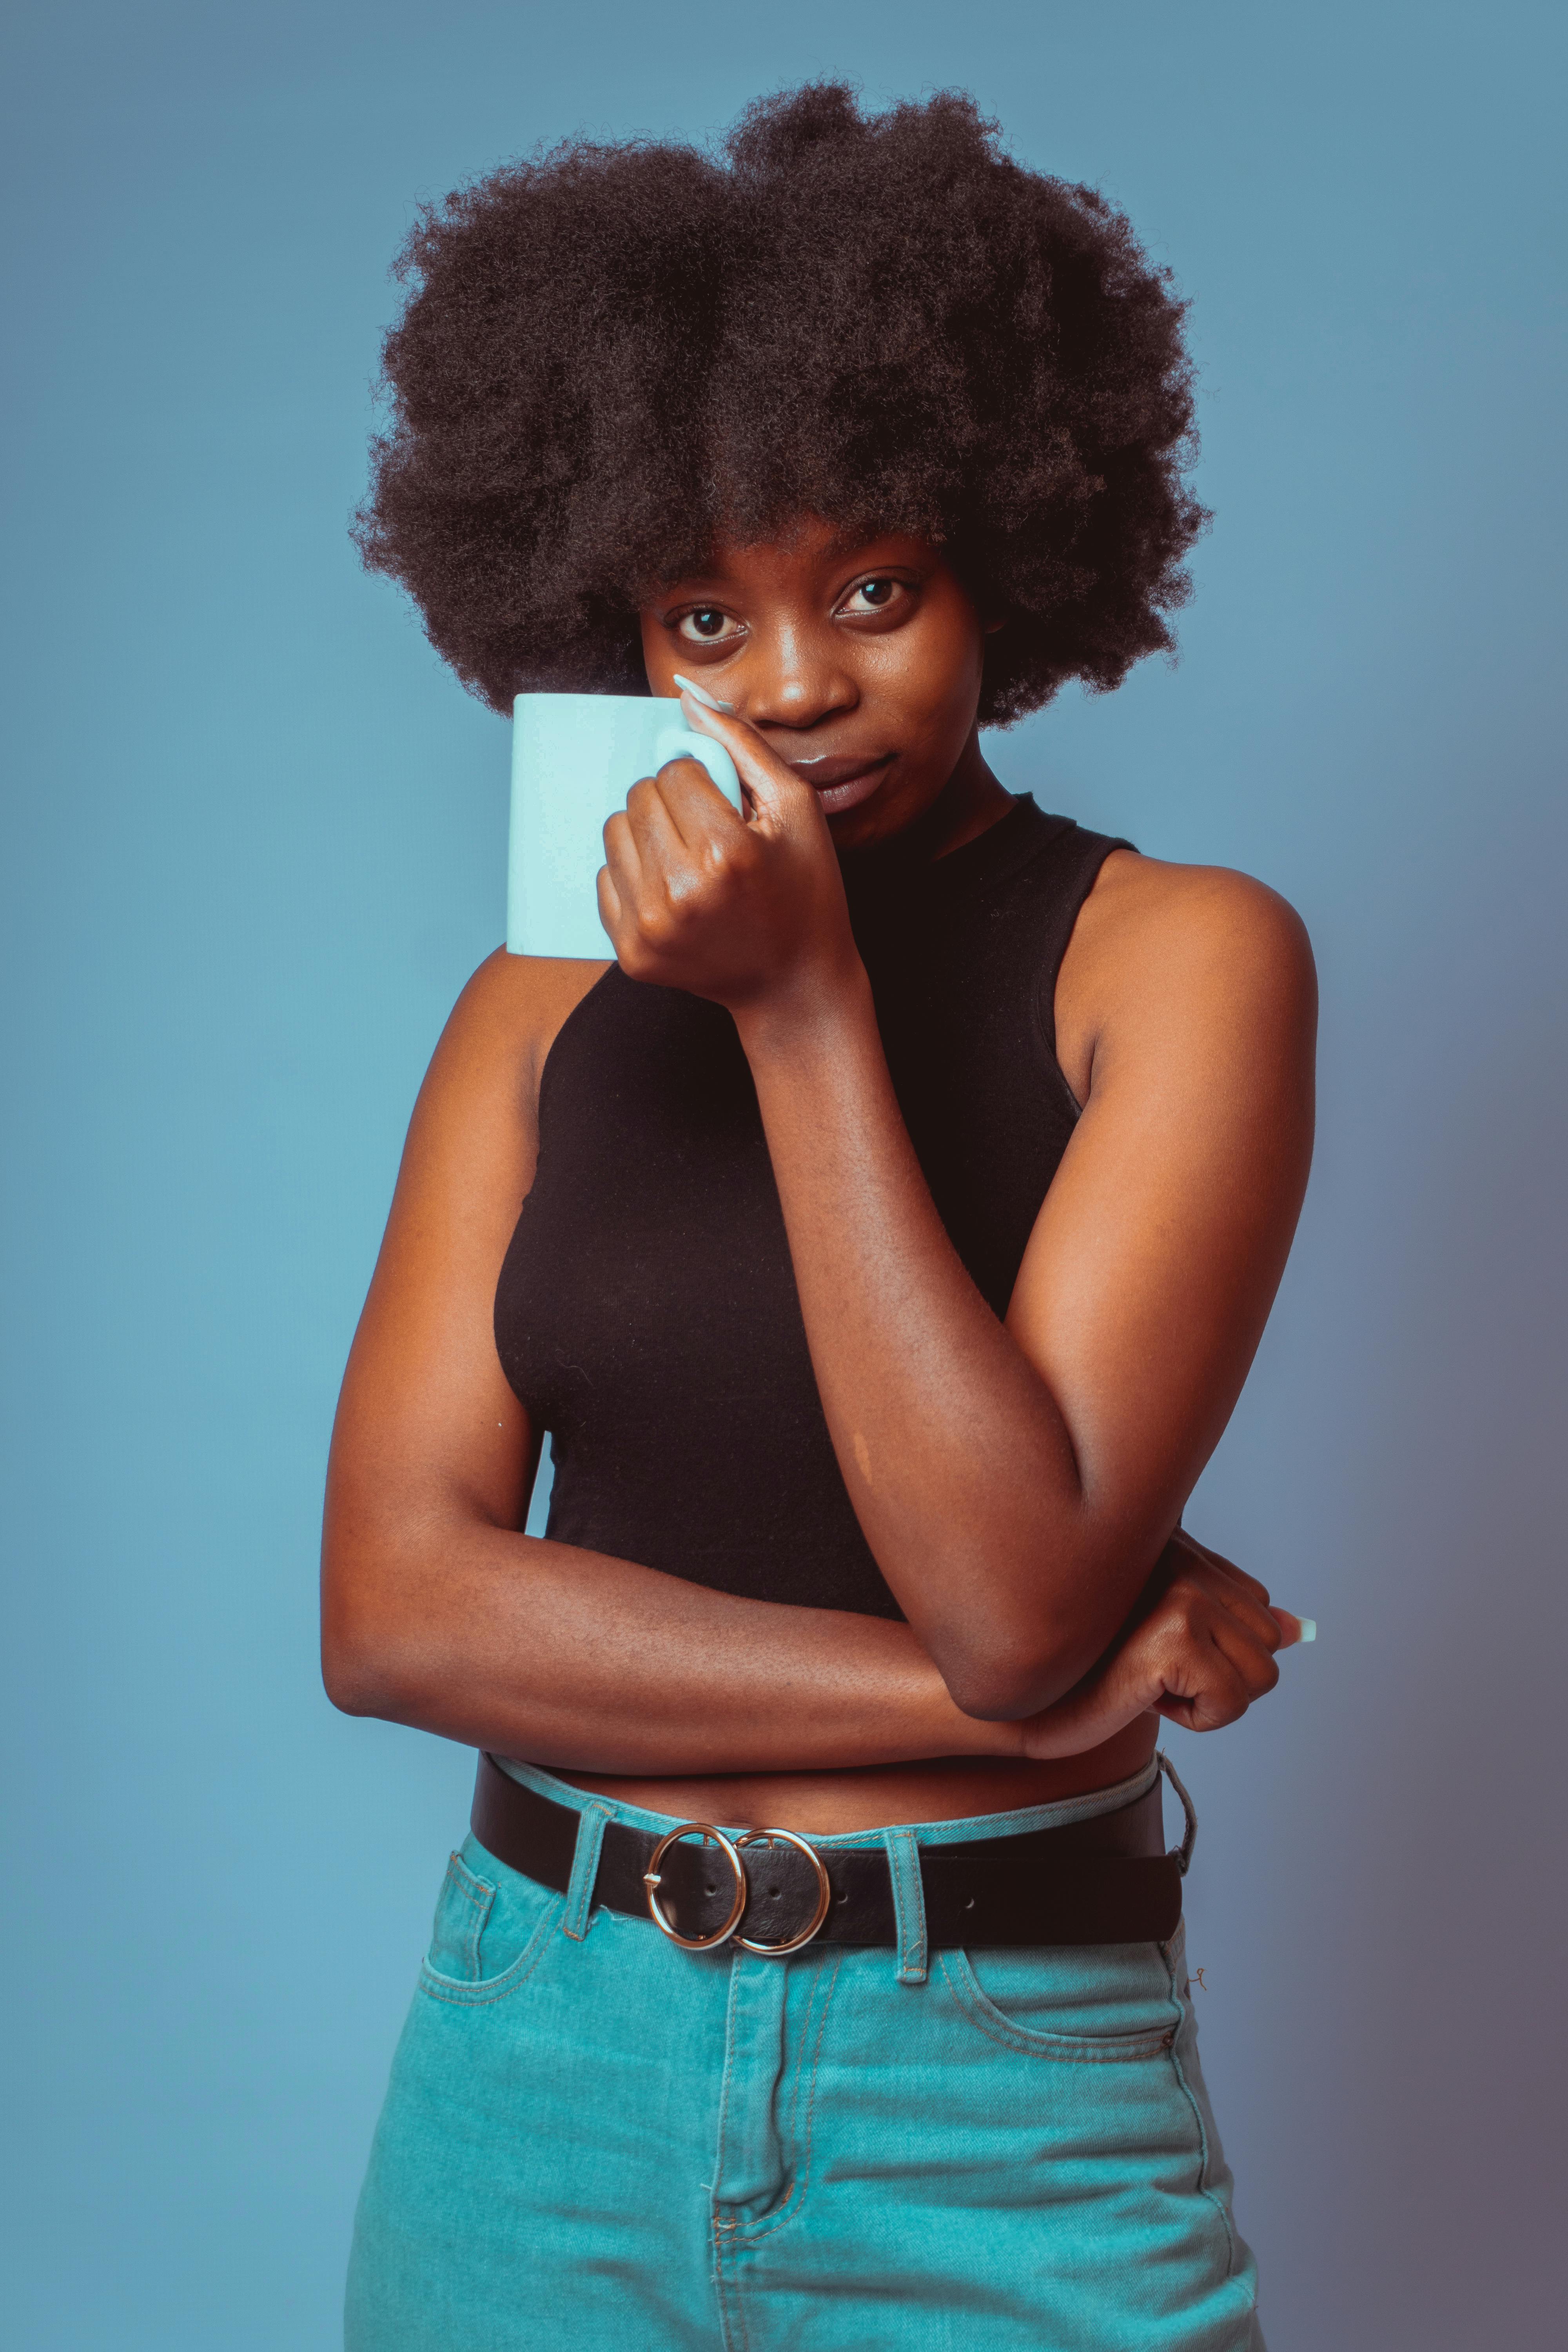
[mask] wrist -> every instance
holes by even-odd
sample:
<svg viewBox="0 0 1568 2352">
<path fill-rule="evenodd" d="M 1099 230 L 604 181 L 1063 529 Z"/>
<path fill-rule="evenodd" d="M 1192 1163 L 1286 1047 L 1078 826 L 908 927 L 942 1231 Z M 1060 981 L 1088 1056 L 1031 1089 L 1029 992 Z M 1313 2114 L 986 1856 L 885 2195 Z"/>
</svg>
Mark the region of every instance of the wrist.
<svg viewBox="0 0 1568 2352">
<path fill-rule="evenodd" d="M 875 1013 L 868 975 L 858 953 L 851 949 L 845 960 L 806 967 L 731 1008 L 743 1050 L 753 1066 L 795 1062 L 832 1051 L 868 1023 L 875 1031 Z"/>
</svg>

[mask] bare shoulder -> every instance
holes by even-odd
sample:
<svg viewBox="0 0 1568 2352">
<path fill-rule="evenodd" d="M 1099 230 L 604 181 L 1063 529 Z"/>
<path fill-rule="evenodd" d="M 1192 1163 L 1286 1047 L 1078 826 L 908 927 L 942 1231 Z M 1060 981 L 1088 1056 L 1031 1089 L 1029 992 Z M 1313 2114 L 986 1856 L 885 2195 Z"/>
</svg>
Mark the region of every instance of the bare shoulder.
<svg viewBox="0 0 1568 2352">
<path fill-rule="evenodd" d="M 1058 1054 L 1079 1097 L 1108 1040 L 1131 1034 L 1196 1045 L 1226 1035 L 1244 1053 L 1270 1039 L 1278 1052 L 1310 1064 L 1316 1012 L 1316 973 L 1305 925 L 1287 900 L 1265 884 L 1230 868 L 1173 864 L 1120 850 L 1108 857 L 1080 914 L 1059 976 L 1057 1001 Z"/>
<path fill-rule="evenodd" d="M 1169 863 L 1125 850 L 1109 856 L 1084 907 L 1073 944 L 1093 960 L 1161 963 L 1173 957 L 1229 960 L 1240 972 L 1272 973 L 1286 984 L 1311 977 L 1313 966 L 1306 929 L 1297 912 L 1280 894 L 1247 875 L 1225 867 Z"/>
</svg>

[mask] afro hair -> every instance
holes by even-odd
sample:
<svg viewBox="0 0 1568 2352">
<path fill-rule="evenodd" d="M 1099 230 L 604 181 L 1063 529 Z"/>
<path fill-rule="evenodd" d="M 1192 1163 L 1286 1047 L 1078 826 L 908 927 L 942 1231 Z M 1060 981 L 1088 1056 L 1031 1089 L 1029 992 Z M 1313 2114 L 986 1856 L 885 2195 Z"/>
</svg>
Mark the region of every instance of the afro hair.
<svg viewBox="0 0 1568 2352">
<path fill-rule="evenodd" d="M 755 543 L 810 512 L 853 530 L 909 532 L 938 544 L 989 622 L 980 719 L 999 725 L 1042 705 L 1069 677 L 1105 691 L 1141 656 L 1173 646 L 1166 616 L 1188 593 L 1183 561 L 1206 519 L 1182 478 L 1193 454 L 1193 398 L 1181 304 L 1119 213 L 1094 191 L 1020 167 L 967 96 L 951 92 L 867 117 L 846 85 L 821 82 L 750 106 L 715 155 L 681 142 L 570 143 L 490 174 L 423 211 L 395 268 L 410 296 L 384 348 L 391 429 L 374 445 L 372 488 L 355 527 L 366 564 L 404 583 L 421 609 L 431 642 L 468 685 L 502 712 L 520 690 L 646 691 L 636 614 L 662 584 L 702 568 L 720 536 Z"/>
</svg>

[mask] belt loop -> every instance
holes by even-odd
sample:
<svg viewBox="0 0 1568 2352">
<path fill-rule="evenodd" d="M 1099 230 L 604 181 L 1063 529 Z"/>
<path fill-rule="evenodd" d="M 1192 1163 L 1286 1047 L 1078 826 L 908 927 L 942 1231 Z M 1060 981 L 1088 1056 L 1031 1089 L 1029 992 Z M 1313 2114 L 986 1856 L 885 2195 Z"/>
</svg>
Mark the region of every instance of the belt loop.
<svg viewBox="0 0 1568 2352">
<path fill-rule="evenodd" d="M 1180 1873 L 1184 1877 L 1189 1868 L 1195 1843 L 1198 1823 L 1194 1806 L 1187 1790 L 1163 1749 L 1157 1751 L 1156 1760 L 1182 1803 L 1185 1822 L 1184 1835 L 1176 1857 Z"/>
<path fill-rule="evenodd" d="M 907 1827 L 889 1827 L 882 1833 L 893 1897 L 895 1934 L 899 1956 L 898 1982 L 915 1985 L 926 1981 L 928 1973 L 927 1927 L 919 1843 L 912 1830 Z"/>
<path fill-rule="evenodd" d="M 592 1801 L 580 1810 L 572 1868 L 562 1923 L 563 1932 L 576 1941 L 584 1938 L 590 1927 L 593 1900 L 605 1829 L 611 1817 L 610 1808 Z"/>
</svg>

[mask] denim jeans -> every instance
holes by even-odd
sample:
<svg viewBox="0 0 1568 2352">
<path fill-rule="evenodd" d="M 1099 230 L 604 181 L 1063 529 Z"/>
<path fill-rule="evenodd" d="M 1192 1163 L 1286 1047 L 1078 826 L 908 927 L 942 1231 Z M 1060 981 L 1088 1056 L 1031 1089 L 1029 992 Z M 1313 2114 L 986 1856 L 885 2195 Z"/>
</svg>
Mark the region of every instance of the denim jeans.
<svg viewBox="0 0 1568 2352">
<path fill-rule="evenodd" d="M 785 1959 L 679 1949 L 647 1921 L 589 1906 L 602 1824 L 612 1817 L 662 1833 L 667 1818 L 588 1796 L 530 1767 L 513 1773 L 582 1816 L 573 1884 L 563 1897 L 515 1873 L 469 1838 L 448 1866 L 412 2011 L 400 2042 L 359 2209 L 348 2289 L 348 2352 L 1261 2352 L 1253 2261 L 1231 2222 L 1230 2186 L 1201 2076 L 1180 1932 L 1170 1945 L 925 1951 L 914 1844 L 1016 1832 L 1093 1815 L 1142 1793 L 1149 1773 L 1089 1799 L 816 1843 L 887 1845 L 900 1899 L 900 1950 L 810 1947 Z"/>
</svg>

